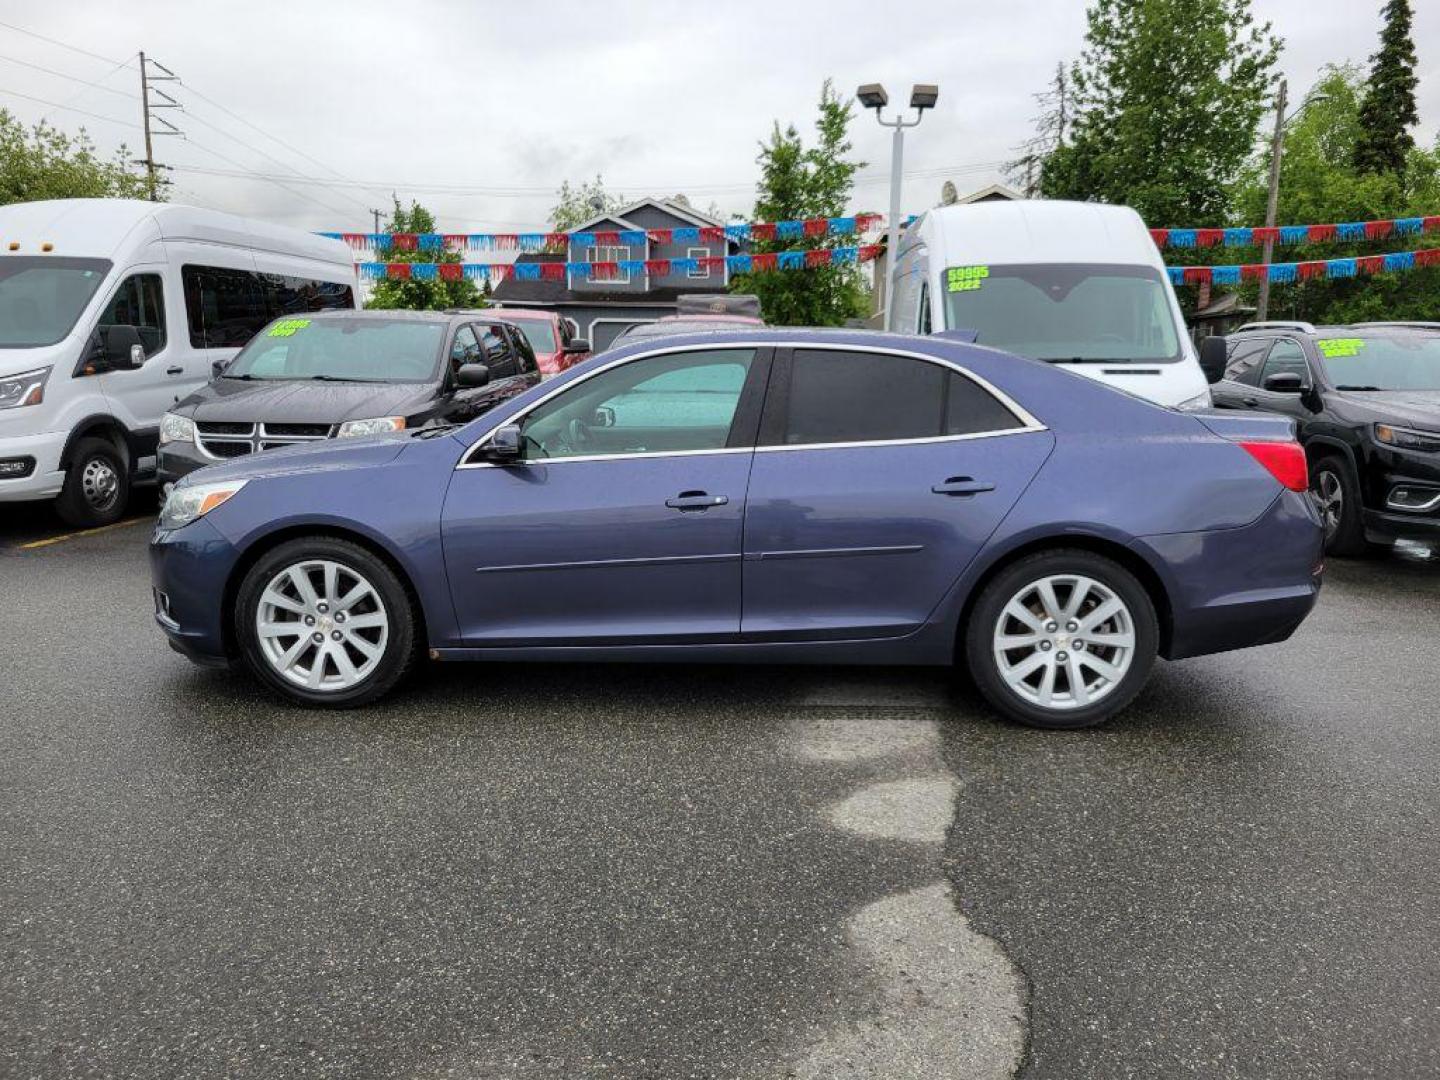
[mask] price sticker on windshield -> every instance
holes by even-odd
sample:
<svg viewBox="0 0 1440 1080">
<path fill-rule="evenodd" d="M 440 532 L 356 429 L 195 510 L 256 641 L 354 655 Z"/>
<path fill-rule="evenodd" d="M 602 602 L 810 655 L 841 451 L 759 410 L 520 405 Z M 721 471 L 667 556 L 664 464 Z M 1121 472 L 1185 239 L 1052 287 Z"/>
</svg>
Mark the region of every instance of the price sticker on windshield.
<svg viewBox="0 0 1440 1080">
<path fill-rule="evenodd" d="M 1357 356 L 1365 345 L 1364 339 L 1354 338 L 1338 338 L 1336 339 L 1323 339 L 1317 340 L 1316 345 L 1326 359 Z"/>
<path fill-rule="evenodd" d="M 308 327 L 312 321 L 308 319 L 288 319 L 275 324 L 267 333 L 267 337 L 287 337 L 292 336 L 298 331 Z"/>
<path fill-rule="evenodd" d="M 990 272 L 988 266 L 966 266 L 950 268 L 947 272 L 947 288 L 949 292 L 973 291 L 979 289 Z"/>
</svg>

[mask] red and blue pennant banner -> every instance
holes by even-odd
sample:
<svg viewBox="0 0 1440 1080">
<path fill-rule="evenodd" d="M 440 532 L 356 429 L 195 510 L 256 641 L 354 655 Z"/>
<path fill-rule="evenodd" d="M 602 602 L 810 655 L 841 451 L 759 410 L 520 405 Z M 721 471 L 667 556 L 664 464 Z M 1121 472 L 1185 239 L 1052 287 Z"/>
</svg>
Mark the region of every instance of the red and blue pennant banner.
<svg viewBox="0 0 1440 1080">
<path fill-rule="evenodd" d="M 1236 247 L 1257 246 L 1267 241 L 1283 245 L 1332 242 L 1354 242 L 1428 233 L 1440 233 L 1440 215 L 1325 224 L 1227 228 L 1160 228 L 1148 230 L 1158 248 L 1201 248 L 1217 246 Z"/>
<path fill-rule="evenodd" d="M 1209 283 L 1217 285 L 1236 285 L 1244 282 L 1268 280 L 1273 283 L 1286 283 L 1314 279 L 1335 279 L 1382 273 L 1401 272 L 1428 266 L 1440 266 L 1440 248 L 1429 248 L 1390 254 L 1298 262 L 1217 266 L 1171 266 L 1166 268 L 1171 284 L 1178 285 Z"/>
<path fill-rule="evenodd" d="M 579 246 L 642 246 L 647 243 L 680 244 L 791 240 L 858 235 L 878 227 L 883 220 L 879 215 L 863 215 L 762 223 L 739 223 L 717 226 L 641 230 L 508 233 L 371 233 L 321 232 L 321 236 L 344 241 L 357 251 L 471 251 L 510 250 L 528 253 L 548 252 L 572 243 Z"/>
<path fill-rule="evenodd" d="M 510 279 L 522 281 L 565 281 L 572 277 L 590 281 L 627 280 L 634 275 L 645 274 L 659 276 L 705 271 L 728 271 L 732 274 L 850 265 L 875 260 L 882 250 L 878 244 L 760 254 L 603 262 L 429 263 L 364 262 L 357 265 L 361 276 L 368 279 L 435 280 L 457 280 L 462 278 L 495 282 Z"/>
</svg>

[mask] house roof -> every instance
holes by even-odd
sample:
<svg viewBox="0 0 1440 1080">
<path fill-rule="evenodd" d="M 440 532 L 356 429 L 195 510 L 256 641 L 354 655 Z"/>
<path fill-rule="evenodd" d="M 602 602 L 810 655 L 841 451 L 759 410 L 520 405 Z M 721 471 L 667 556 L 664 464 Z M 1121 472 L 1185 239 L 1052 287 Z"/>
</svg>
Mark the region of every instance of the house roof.
<svg viewBox="0 0 1440 1080">
<path fill-rule="evenodd" d="M 966 204 L 984 201 L 1009 200 L 1024 200 L 1024 194 L 1004 184 L 996 183 L 958 198 L 957 203 Z"/>
<path fill-rule="evenodd" d="M 670 214 L 701 227 L 722 227 L 725 223 L 695 210 L 691 207 L 682 206 L 671 200 L 647 198 L 629 204 L 615 211 L 603 213 L 568 230 L 566 232 L 588 231 L 601 222 L 610 221 L 621 223 L 623 228 L 639 230 L 641 227 L 626 220 L 626 215 L 640 208 L 648 206 Z"/>
</svg>

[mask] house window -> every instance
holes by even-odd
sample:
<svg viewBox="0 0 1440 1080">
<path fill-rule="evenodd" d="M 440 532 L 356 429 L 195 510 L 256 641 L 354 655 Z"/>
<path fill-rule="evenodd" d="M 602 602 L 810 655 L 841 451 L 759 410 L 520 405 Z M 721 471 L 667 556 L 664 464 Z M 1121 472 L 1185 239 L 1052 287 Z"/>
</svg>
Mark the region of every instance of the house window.
<svg viewBox="0 0 1440 1080">
<path fill-rule="evenodd" d="M 592 246 L 587 249 L 587 261 L 591 263 L 604 262 L 621 262 L 630 260 L 630 248 L 626 246 Z M 630 274 L 625 269 L 618 269 L 611 274 L 599 278 L 592 272 L 592 280 L 623 284 L 630 284 Z"/>
<path fill-rule="evenodd" d="M 693 279 L 707 279 L 711 276 L 709 267 L 702 265 L 698 265 L 687 272 L 687 277 Z M 687 248 L 686 253 L 688 258 L 701 259 L 708 257 L 710 253 L 710 249 L 705 247 L 695 248 Z"/>
</svg>

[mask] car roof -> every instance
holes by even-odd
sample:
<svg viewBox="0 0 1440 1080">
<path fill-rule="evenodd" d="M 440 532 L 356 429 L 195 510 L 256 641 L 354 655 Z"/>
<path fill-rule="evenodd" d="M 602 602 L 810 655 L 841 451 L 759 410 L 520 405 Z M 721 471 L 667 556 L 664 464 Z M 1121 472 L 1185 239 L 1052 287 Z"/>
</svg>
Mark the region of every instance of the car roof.
<svg viewBox="0 0 1440 1080">
<path fill-rule="evenodd" d="M 488 316 L 497 315 L 503 319 L 549 321 L 559 317 L 553 312 L 537 309 L 515 308 L 500 306 L 492 308 L 476 309 L 467 309 L 463 314 Z"/>
<path fill-rule="evenodd" d="M 329 321 L 352 320 L 380 320 L 447 323 L 470 317 L 464 314 L 458 313 L 396 309 L 331 309 L 321 311 L 297 313 L 308 319 Z"/>
</svg>

